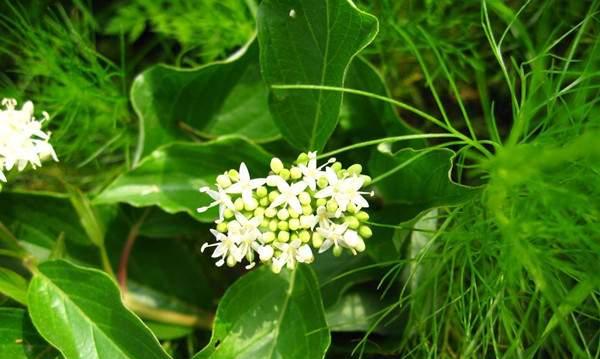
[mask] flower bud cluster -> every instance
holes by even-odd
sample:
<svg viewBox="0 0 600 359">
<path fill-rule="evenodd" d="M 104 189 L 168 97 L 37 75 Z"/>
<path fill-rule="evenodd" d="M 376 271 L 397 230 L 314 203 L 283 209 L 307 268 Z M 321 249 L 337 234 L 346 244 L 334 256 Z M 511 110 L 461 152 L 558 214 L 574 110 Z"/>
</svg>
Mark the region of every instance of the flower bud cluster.
<svg viewBox="0 0 600 359">
<path fill-rule="evenodd" d="M 41 160 L 51 156 L 56 162 L 58 159 L 53 148 L 49 143 L 50 133 L 42 131 L 42 125 L 49 117 L 47 113 L 43 111 L 43 118 L 40 122 L 33 117 L 34 106 L 29 100 L 23 105 L 21 110 L 15 109 L 17 102 L 13 99 L 3 99 L 1 103 L 5 110 L 0 110 L 0 181 L 6 182 L 6 178 L 3 171 L 10 171 L 15 165 L 19 171 L 24 170 L 27 164 L 31 164 L 34 169 L 41 166 Z"/>
<path fill-rule="evenodd" d="M 272 158 L 270 165 L 271 171 L 267 177 L 252 179 L 245 164 L 241 163 L 239 170 L 232 169 L 216 177 L 216 189 L 204 187 L 199 190 L 209 195 L 214 201 L 208 206 L 197 209 L 199 213 L 218 206 L 219 218 L 215 221 L 216 228 L 210 230 L 216 239 L 215 243 L 203 245 L 202 252 L 210 247 L 215 247 L 212 257 L 217 259 L 216 266 L 233 266 L 246 260 L 248 269 L 253 267 L 258 260 L 269 265 L 276 274 L 285 266 L 292 269 L 299 263 L 311 263 L 314 259 L 313 251 L 324 252 L 331 248 L 334 255 L 338 256 L 345 250 L 355 255 L 365 250 L 365 240 L 373 235 L 370 228 L 366 223 L 370 216 L 362 210 L 370 206 L 364 196 L 374 194 L 360 190 L 370 183 L 370 177 L 361 174 L 362 166 L 355 164 L 344 170 L 341 163 L 331 159 L 321 166 L 317 166 L 316 152 L 301 153 L 293 166 L 286 168 L 279 158 Z"/>
</svg>

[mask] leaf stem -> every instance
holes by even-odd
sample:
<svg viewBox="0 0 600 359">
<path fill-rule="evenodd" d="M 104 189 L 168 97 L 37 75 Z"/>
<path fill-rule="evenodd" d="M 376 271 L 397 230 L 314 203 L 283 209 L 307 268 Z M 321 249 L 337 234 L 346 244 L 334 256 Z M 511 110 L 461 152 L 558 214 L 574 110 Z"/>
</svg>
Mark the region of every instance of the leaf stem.
<svg viewBox="0 0 600 359">
<path fill-rule="evenodd" d="M 372 140 L 357 143 L 344 147 L 322 154 L 317 157 L 319 159 L 327 157 L 351 150 L 359 148 L 366 147 L 383 143 L 388 143 L 404 141 L 412 140 L 416 139 L 437 138 L 455 138 L 459 137 L 453 134 L 433 133 L 431 134 L 420 134 L 397 136 L 388 137 Z"/>
<path fill-rule="evenodd" d="M 118 270 L 117 276 L 119 285 L 124 294 L 127 290 L 127 269 L 130 256 L 135 242 L 138 236 L 140 228 L 150 211 L 150 207 L 143 212 L 143 213 L 139 220 L 134 223 L 129 232 L 121 254 Z"/>
<path fill-rule="evenodd" d="M 123 295 L 123 301 L 126 306 L 141 317 L 147 319 L 154 320 L 159 322 L 173 324 L 190 327 L 194 327 L 211 330 L 214 318 L 214 314 L 208 313 L 201 315 L 182 313 L 170 310 L 153 307 L 146 304 L 129 294 L 125 293 Z"/>
</svg>

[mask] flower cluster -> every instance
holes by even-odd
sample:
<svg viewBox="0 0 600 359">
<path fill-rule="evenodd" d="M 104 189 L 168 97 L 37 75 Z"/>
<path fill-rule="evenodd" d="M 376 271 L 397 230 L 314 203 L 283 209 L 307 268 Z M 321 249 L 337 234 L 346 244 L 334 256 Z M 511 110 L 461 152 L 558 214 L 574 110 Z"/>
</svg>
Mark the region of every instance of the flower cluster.
<svg viewBox="0 0 600 359">
<path fill-rule="evenodd" d="M 361 174 L 362 166 L 355 164 L 344 170 L 341 163 L 332 158 L 321 166 L 317 165 L 316 152 L 301 153 L 294 165 L 287 169 L 279 158 L 273 158 L 270 164 L 271 172 L 266 178 L 251 178 L 246 165 L 242 162 L 238 171 L 233 169 L 217 176 L 215 189 L 204 187 L 199 190 L 209 195 L 214 201 L 208 206 L 197 209 L 199 213 L 218 206 L 220 216 L 215 222 L 217 228 L 210 231 L 216 239 L 215 243 L 203 245 L 202 251 L 215 246 L 212 258 L 218 258 L 216 266 L 233 266 L 246 260 L 248 270 L 256 264 L 257 259 L 268 265 L 277 273 L 285 266 L 291 269 L 298 263 L 310 263 L 314 260 L 313 249 L 321 253 L 331 249 L 337 257 L 345 250 L 355 254 L 365 250 L 365 239 L 372 236 L 371 228 L 365 223 L 370 217 L 363 209 L 370 205 L 363 195 L 374 195 L 360 190 L 370 183 L 370 177 Z"/>
<path fill-rule="evenodd" d="M 45 111 L 43 114 L 43 118 L 40 122 L 33 117 L 34 106 L 32 102 L 28 101 L 22 106 L 21 110 L 15 109 L 17 102 L 13 99 L 3 99 L 1 103 L 5 110 L 0 110 L 0 180 L 6 182 L 6 178 L 3 171 L 10 171 L 15 165 L 20 172 L 30 163 L 34 169 L 41 166 L 41 161 L 50 155 L 56 162 L 58 159 L 53 148 L 49 143 L 50 133 L 42 131 L 42 125 L 49 117 Z"/>
</svg>

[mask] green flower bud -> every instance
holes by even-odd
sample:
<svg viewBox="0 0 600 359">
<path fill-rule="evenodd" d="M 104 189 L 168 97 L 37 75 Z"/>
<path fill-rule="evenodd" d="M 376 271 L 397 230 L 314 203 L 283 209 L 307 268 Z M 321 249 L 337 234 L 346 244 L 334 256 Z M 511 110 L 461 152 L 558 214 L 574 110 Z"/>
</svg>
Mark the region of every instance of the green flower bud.
<svg viewBox="0 0 600 359">
<path fill-rule="evenodd" d="M 268 205 L 269 207 L 270 202 L 268 198 L 266 197 L 259 199 L 259 203 L 261 207 L 265 207 L 265 209 Z"/>
<path fill-rule="evenodd" d="M 328 202 L 327 200 L 326 207 L 327 211 L 332 213 L 336 212 L 338 208 L 338 203 L 333 200 L 329 200 Z"/>
<path fill-rule="evenodd" d="M 367 212 L 363 211 L 359 211 L 356 215 L 356 217 L 360 222 L 364 222 L 369 220 L 369 214 Z"/>
<path fill-rule="evenodd" d="M 233 267 L 235 266 L 237 262 L 235 258 L 231 255 L 227 257 L 226 262 L 227 266 L 229 267 Z"/>
<path fill-rule="evenodd" d="M 217 224 L 216 229 L 219 232 L 223 233 L 227 232 L 227 222 L 221 222 Z"/>
<path fill-rule="evenodd" d="M 241 198 L 237 198 L 234 202 L 234 206 L 237 211 L 242 211 L 244 208 L 244 202 L 242 198 L 240 197 Z"/>
<path fill-rule="evenodd" d="M 262 199 L 268 195 L 268 191 L 266 187 L 265 186 L 261 186 L 256 189 L 256 193 L 257 197 Z"/>
<path fill-rule="evenodd" d="M 238 171 L 234 169 L 230 169 L 227 173 L 232 182 L 237 182 L 239 179 L 239 175 Z"/>
<path fill-rule="evenodd" d="M 297 234 L 293 233 L 292 233 L 290 237 L 290 241 L 299 240 L 299 236 Z"/>
<path fill-rule="evenodd" d="M 262 239 L 265 243 L 269 243 L 274 241 L 276 237 L 275 233 L 271 231 L 267 232 L 262 233 Z"/>
<path fill-rule="evenodd" d="M 265 209 L 264 214 L 267 218 L 272 218 L 276 216 L 277 212 L 278 211 L 274 208 L 268 207 L 270 208 Z"/>
<path fill-rule="evenodd" d="M 279 221 L 278 224 L 277 228 L 282 231 L 287 231 L 289 228 L 289 223 L 286 221 Z"/>
<path fill-rule="evenodd" d="M 339 246 L 334 246 L 332 252 L 334 256 L 338 257 L 342 254 L 343 248 Z"/>
<path fill-rule="evenodd" d="M 283 208 L 277 212 L 277 217 L 281 220 L 287 220 L 289 217 L 289 213 L 287 209 Z"/>
<path fill-rule="evenodd" d="M 361 177 L 363 180 L 363 187 L 369 186 L 371 184 L 372 180 L 370 176 L 366 175 L 361 175 Z"/>
<path fill-rule="evenodd" d="M 269 221 L 270 223 L 269 219 L 265 218 L 264 218 L 261 223 L 260 228 L 261 226 L 261 230 L 265 231 L 266 230 L 269 228 Z"/>
<path fill-rule="evenodd" d="M 244 209 L 247 211 L 254 211 L 258 206 L 258 202 L 255 198 L 251 198 L 248 202 L 244 202 Z"/>
<path fill-rule="evenodd" d="M 279 274 L 281 270 L 281 268 L 276 266 L 273 264 L 272 263 L 271 268 L 272 272 L 275 274 Z"/>
<path fill-rule="evenodd" d="M 348 216 L 344 217 L 344 222 L 347 223 L 349 228 L 355 230 L 359 228 L 360 224 L 359 220 L 354 216 Z"/>
<path fill-rule="evenodd" d="M 288 210 L 290 217 L 294 218 L 298 218 L 300 215 L 300 214 L 296 212 L 296 211 L 291 208 L 288 208 Z"/>
<path fill-rule="evenodd" d="M 289 223 L 289 229 L 294 231 L 300 228 L 300 223 L 299 219 L 295 218 L 291 218 L 287 223 Z"/>
<path fill-rule="evenodd" d="M 347 211 L 352 214 L 356 214 L 358 212 L 358 208 L 352 203 L 349 203 L 347 207 Z"/>
<path fill-rule="evenodd" d="M 307 153 L 300 153 L 296 161 L 297 164 L 303 164 L 305 165 L 309 162 L 309 158 Z"/>
<path fill-rule="evenodd" d="M 296 180 L 301 178 L 302 177 L 302 173 L 300 169 L 297 167 L 292 167 L 290 170 L 290 175 L 293 180 Z"/>
<path fill-rule="evenodd" d="M 335 172 L 341 171 L 342 170 L 342 166 L 341 162 L 336 162 L 332 164 L 331 167 Z"/>
<path fill-rule="evenodd" d="M 274 190 L 268 194 L 268 198 L 270 202 L 272 202 L 281 194 L 278 191 Z"/>
<path fill-rule="evenodd" d="M 304 205 L 309 205 L 311 202 L 311 196 L 306 192 L 301 192 L 300 194 L 299 192 L 298 198 L 301 204 Z"/>
<path fill-rule="evenodd" d="M 299 239 L 300 239 L 302 243 L 307 243 L 310 241 L 311 237 L 310 232 L 306 230 L 303 230 L 299 232 Z"/>
<path fill-rule="evenodd" d="M 286 181 L 290 179 L 290 170 L 284 168 L 279 172 L 279 176 L 284 180 Z"/>
<path fill-rule="evenodd" d="M 227 219 L 232 219 L 235 215 L 235 213 L 230 209 L 228 208 L 224 210 L 224 218 Z"/>
<path fill-rule="evenodd" d="M 232 184 L 231 179 L 226 175 L 222 174 L 216 177 L 218 178 L 216 179 L 217 183 L 220 187 L 224 189 L 228 187 Z"/>
<path fill-rule="evenodd" d="M 365 225 L 361 225 L 358 230 L 359 235 L 364 238 L 367 239 L 371 237 L 372 237 L 372 231 L 369 227 Z"/>
<path fill-rule="evenodd" d="M 277 236 L 277 240 L 280 242 L 285 242 L 289 241 L 290 237 L 290 233 L 286 231 L 280 231 Z"/>
<path fill-rule="evenodd" d="M 302 206 L 302 214 L 307 215 L 308 215 L 312 214 L 313 210 L 311 206 L 309 205 L 304 205 L 306 206 Z"/>
<path fill-rule="evenodd" d="M 319 248 L 322 246 L 323 242 L 323 238 L 319 233 L 315 232 L 312 235 L 312 243 L 313 247 L 318 249 Z"/>
<path fill-rule="evenodd" d="M 276 174 L 280 174 L 279 173 L 283 168 L 284 170 L 284 166 L 282 162 L 279 158 L 273 158 L 270 163 L 270 167 L 272 171 Z"/>
<path fill-rule="evenodd" d="M 274 219 L 269 222 L 269 230 L 273 232 L 276 232 L 278 229 L 278 223 L 280 222 L 275 219 Z"/>
<path fill-rule="evenodd" d="M 359 164 L 353 164 L 353 165 L 349 167 L 347 171 L 351 174 L 353 175 L 357 175 L 357 176 L 361 174 L 362 170 L 362 166 Z"/>
<path fill-rule="evenodd" d="M 328 182 L 326 178 L 327 177 L 321 176 L 323 177 L 319 177 L 319 179 L 317 181 L 317 186 L 322 189 L 328 186 Z"/>
<path fill-rule="evenodd" d="M 327 200 L 324 198 L 319 198 L 318 200 L 317 198 L 316 204 L 318 207 L 323 206 L 325 206 L 327 204 Z"/>
<path fill-rule="evenodd" d="M 256 208 L 253 213 L 254 217 L 264 217 L 264 215 L 265 209 L 261 207 L 257 208 Z"/>
</svg>

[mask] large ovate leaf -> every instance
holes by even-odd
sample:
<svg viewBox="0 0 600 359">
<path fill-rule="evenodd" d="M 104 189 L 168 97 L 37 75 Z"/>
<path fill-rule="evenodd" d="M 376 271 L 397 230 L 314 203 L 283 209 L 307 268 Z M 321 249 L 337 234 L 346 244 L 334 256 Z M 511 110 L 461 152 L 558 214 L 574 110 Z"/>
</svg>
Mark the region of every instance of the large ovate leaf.
<svg viewBox="0 0 600 359">
<path fill-rule="evenodd" d="M 276 138 L 279 134 L 268 110 L 268 89 L 261 77 L 258 61 L 258 46 L 254 41 L 226 60 L 212 63 L 193 69 L 182 69 L 164 65 L 157 65 L 145 71 L 135 79 L 131 92 L 132 103 L 140 119 L 140 140 L 138 144 L 137 155 L 138 160 L 150 153 L 160 146 L 174 141 L 189 138 L 190 132 L 209 138 L 230 134 L 238 134 L 256 141 L 264 141 Z"/>
<path fill-rule="evenodd" d="M 271 85 L 282 84 L 303 84 L 310 85 L 343 86 L 348 66 L 354 57 L 375 38 L 378 28 L 377 18 L 360 10 L 349 0 L 263 0 L 260 6 L 257 19 L 260 48 L 260 61 L 265 80 Z M 273 117 L 282 134 L 289 143 L 302 150 L 321 150 L 336 127 L 343 95 L 339 92 L 316 90 L 275 90 L 271 92 L 270 106 Z"/>
<path fill-rule="evenodd" d="M 309 266 L 300 265 L 293 271 L 285 271 L 280 274 L 273 274 L 266 266 L 247 274 L 230 287 L 220 302 L 217 312 L 211 342 L 193 359 L 211 358 L 262 359 L 283 358 L 290 359 L 323 358 L 330 343 L 330 334 L 325 319 L 318 284 L 315 276 Z"/>
<path fill-rule="evenodd" d="M 125 202 L 137 207 L 156 205 L 169 213 L 186 212 L 200 220 L 210 221 L 215 218 L 215 211 L 208 211 L 201 214 L 197 213 L 196 208 L 209 204 L 212 200 L 208 195 L 199 192 L 199 188 L 205 186 L 212 186 L 215 182 L 216 176 L 232 168 L 238 169 L 241 162 L 245 162 L 254 177 L 267 175 L 269 167 L 270 155 L 260 148 L 243 139 L 234 137 L 228 137 L 205 143 L 176 143 L 159 148 L 141 162 L 139 166 L 119 177 L 95 199 L 97 203 L 106 203 Z"/>
<path fill-rule="evenodd" d="M 51 348 L 37 332 L 33 326 L 25 310 L 16 308 L 0 308 L 0 358 L 11 359 L 43 359 L 56 358 L 57 354 L 55 350 Z"/>
<path fill-rule="evenodd" d="M 399 223 L 411 219 L 421 212 L 435 207 L 453 205 L 467 201 L 480 191 L 476 188 L 461 185 L 453 181 L 451 177 L 452 162 L 456 153 L 448 149 L 427 149 L 423 150 L 405 149 L 394 153 L 384 153 L 375 151 L 369 163 L 370 172 L 374 179 L 385 174 L 390 174 L 376 184 L 378 194 L 383 198 L 386 211 L 386 222 Z"/>
<path fill-rule="evenodd" d="M 76 266 L 65 261 L 49 261 L 40 265 L 30 284 L 28 295 L 30 316 L 35 326 L 43 337 L 58 349 L 68 359 L 79 358 L 83 359 L 98 358 L 109 358 L 113 359 L 124 358 L 136 359 L 169 358 L 157 340 L 139 318 L 125 308 L 121 301 L 120 293 L 115 283 L 103 272 Z"/>
</svg>

